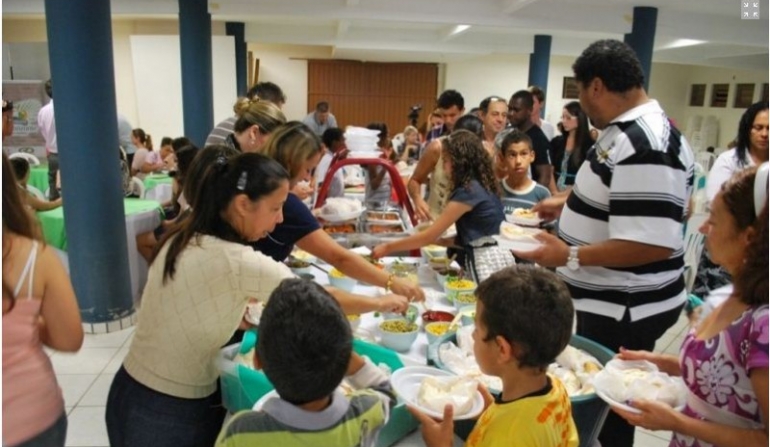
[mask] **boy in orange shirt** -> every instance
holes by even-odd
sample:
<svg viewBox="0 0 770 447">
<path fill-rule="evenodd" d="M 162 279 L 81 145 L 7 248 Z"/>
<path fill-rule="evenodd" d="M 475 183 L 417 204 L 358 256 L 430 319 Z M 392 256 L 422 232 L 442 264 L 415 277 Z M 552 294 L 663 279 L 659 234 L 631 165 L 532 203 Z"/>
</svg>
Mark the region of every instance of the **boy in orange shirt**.
<svg viewBox="0 0 770 447">
<path fill-rule="evenodd" d="M 579 442 L 577 431 L 571 415 L 571 404 L 566 390 L 559 380 L 546 374 L 547 367 L 566 346 L 570 339 L 574 310 L 567 288 L 553 273 L 540 267 L 514 266 L 495 273 L 481 284 L 476 292 L 478 300 L 475 319 L 474 342 L 474 354 L 482 372 L 503 379 L 503 392 L 494 398 L 485 392 L 487 405 L 466 442 L 466 447 L 498 447 L 514 445 L 518 447 L 576 447 Z M 418 410 L 410 408 L 411 413 L 422 423 L 423 438 L 428 447 L 443 447 L 453 445 L 453 412 L 451 406 L 446 406 L 442 423 L 435 421 Z"/>
</svg>

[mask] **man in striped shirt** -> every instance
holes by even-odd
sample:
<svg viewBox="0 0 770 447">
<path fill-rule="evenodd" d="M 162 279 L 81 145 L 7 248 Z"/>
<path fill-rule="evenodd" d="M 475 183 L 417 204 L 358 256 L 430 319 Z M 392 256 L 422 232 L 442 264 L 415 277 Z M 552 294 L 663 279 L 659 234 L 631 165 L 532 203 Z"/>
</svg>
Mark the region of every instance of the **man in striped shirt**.
<svg viewBox="0 0 770 447">
<path fill-rule="evenodd" d="M 557 272 L 569 287 L 577 313 L 577 333 L 598 342 L 614 351 L 620 348 L 654 350 L 656 340 L 677 321 L 687 296 L 683 276 L 683 248 L 682 225 L 693 182 L 693 153 L 681 133 L 673 127 L 657 101 L 649 99 L 643 87 L 644 75 L 640 62 L 631 48 L 618 40 L 603 40 L 591 44 L 573 64 L 581 106 L 593 123 L 602 133 L 579 170 L 572 193 L 545 200 L 535 207 L 542 217 L 550 219 L 560 215 L 559 238 L 542 235 L 544 245 L 536 251 L 515 254 L 548 267 L 558 267 Z M 634 428 L 611 411 L 599 439 L 603 445 L 616 447 L 633 446 Z"/>
</svg>

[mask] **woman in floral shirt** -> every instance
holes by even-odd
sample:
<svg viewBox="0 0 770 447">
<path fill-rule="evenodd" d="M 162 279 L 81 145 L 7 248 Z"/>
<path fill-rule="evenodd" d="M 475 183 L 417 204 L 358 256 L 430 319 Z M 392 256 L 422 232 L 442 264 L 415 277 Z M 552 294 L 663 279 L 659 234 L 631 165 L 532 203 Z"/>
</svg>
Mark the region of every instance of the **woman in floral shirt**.
<svg viewBox="0 0 770 447">
<path fill-rule="evenodd" d="M 621 351 L 620 358 L 649 360 L 669 374 L 682 376 L 688 388 L 687 404 L 682 414 L 664 404 L 648 401 L 637 401 L 633 403 L 642 413 L 636 414 L 618 409 L 613 409 L 632 424 L 654 430 L 670 430 L 674 432 L 670 447 L 740 446 L 768 445 L 768 247 L 767 162 L 759 168 L 750 168 L 737 174 L 723 186 L 712 202 L 709 219 L 700 230 L 707 236 L 706 243 L 713 261 L 722 266 L 735 278 L 733 294 L 685 336 L 679 357 L 640 351 Z"/>
</svg>

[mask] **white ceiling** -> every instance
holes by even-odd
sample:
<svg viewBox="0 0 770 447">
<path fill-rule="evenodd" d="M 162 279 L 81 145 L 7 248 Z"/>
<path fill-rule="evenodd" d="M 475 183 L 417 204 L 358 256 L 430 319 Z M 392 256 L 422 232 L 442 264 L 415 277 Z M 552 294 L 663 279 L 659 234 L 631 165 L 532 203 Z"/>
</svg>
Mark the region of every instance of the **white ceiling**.
<svg viewBox="0 0 770 447">
<path fill-rule="evenodd" d="M 602 38 L 621 38 L 631 31 L 633 6 L 653 6 L 659 9 L 653 61 L 762 70 L 768 69 L 768 2 L 761 0 L 761 20 L 741 20 L 741 0 L 648 0 L 641 5 L 631 0 L 217 0 L 208 2 L 212 20 L 245 22 L 247 42 L 331 46 L 334 58 L 376 61 L 411 61 L 438 62 L 457 61 L 490 54 L 528 54 L 533 51 L 534 34 L 553 35 L 551 55 L 576 56 L 592 41 Z M 178 11 L 178 0 L 110 0 L 114 17 L 176 18 Z M 3 17 L 39 15 L 44 12 L 44 0 L 3 0 Z M 704 41 L 698 45 L 670 48 L 682 39 Z M 454 35 L 450 34 L 457 24 L 472 25 L 467 31 Z"/>
</svg>

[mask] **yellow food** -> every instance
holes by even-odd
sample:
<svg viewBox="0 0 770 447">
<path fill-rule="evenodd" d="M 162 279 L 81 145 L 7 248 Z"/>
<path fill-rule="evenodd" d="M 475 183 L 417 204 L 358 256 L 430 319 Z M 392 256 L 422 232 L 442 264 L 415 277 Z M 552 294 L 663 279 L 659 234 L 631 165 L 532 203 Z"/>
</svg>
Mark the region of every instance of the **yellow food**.
<svg viewBox="0 0 770 447">
<path fill-rule="evenodd" d="M 518 208 L 513 211 L 513 215 L 514 215 L 518 217 L 529 219 L 537 218 L 537 215 L 529 209 Z"/>
<path fill-rule="evenodd" d="M 450 323 L 446 322 L 436 322 L 430 324 L 426 326 L 425 330 L 429 333 L 436 336 L 440 336 L 445 334 L 449 330 Z"/>
<path fill-rule="evenodd" d="M 471 289 L 476 286 L 475 282 L 465 279 L 456 279 L 447 279 L 446 284 L 448 288 L 453 289 L 457 289 L 461 290 L 466 289 Z"/>
<path fill-rule="evenodd" d="M 348 315 L 346 316 L 349 321 L 355 321 L 360 320 L 360 315 L 354 314 L 356 315 Z"/>
<path fill-rule="evenodd" d="M 380 328 L 385 331 L 389 332 L 402 333 L 407 333 L 415 331 L 417 329 L 417 325 L 413 323 L 410 323 L 404 320 L 387 320 L 380 324 Z"/>
<path fill-rule="evenodd" d="M 299 249 L 295 249 L 292 253 L 292 256 L 296 259 L 304 261 L 306 261 L 311 258 L 314 258 L 314 256 L 307 252 L 303 250 Z"/>
<path fill-rule="evenodd" d="M 344 278 L 346 275 L 340 271 L 336 268 L 332 268 L 332 269 L 329 274 L 331 277 L 336 278 Z"/>
<path fill-rule="evenodd" d="M 461 293 L 456 297 L 456 301 L 467 304 L 472 304 L 476 303 L 477 299 L 475 295 L 472 293 Z"/>
</svg>

